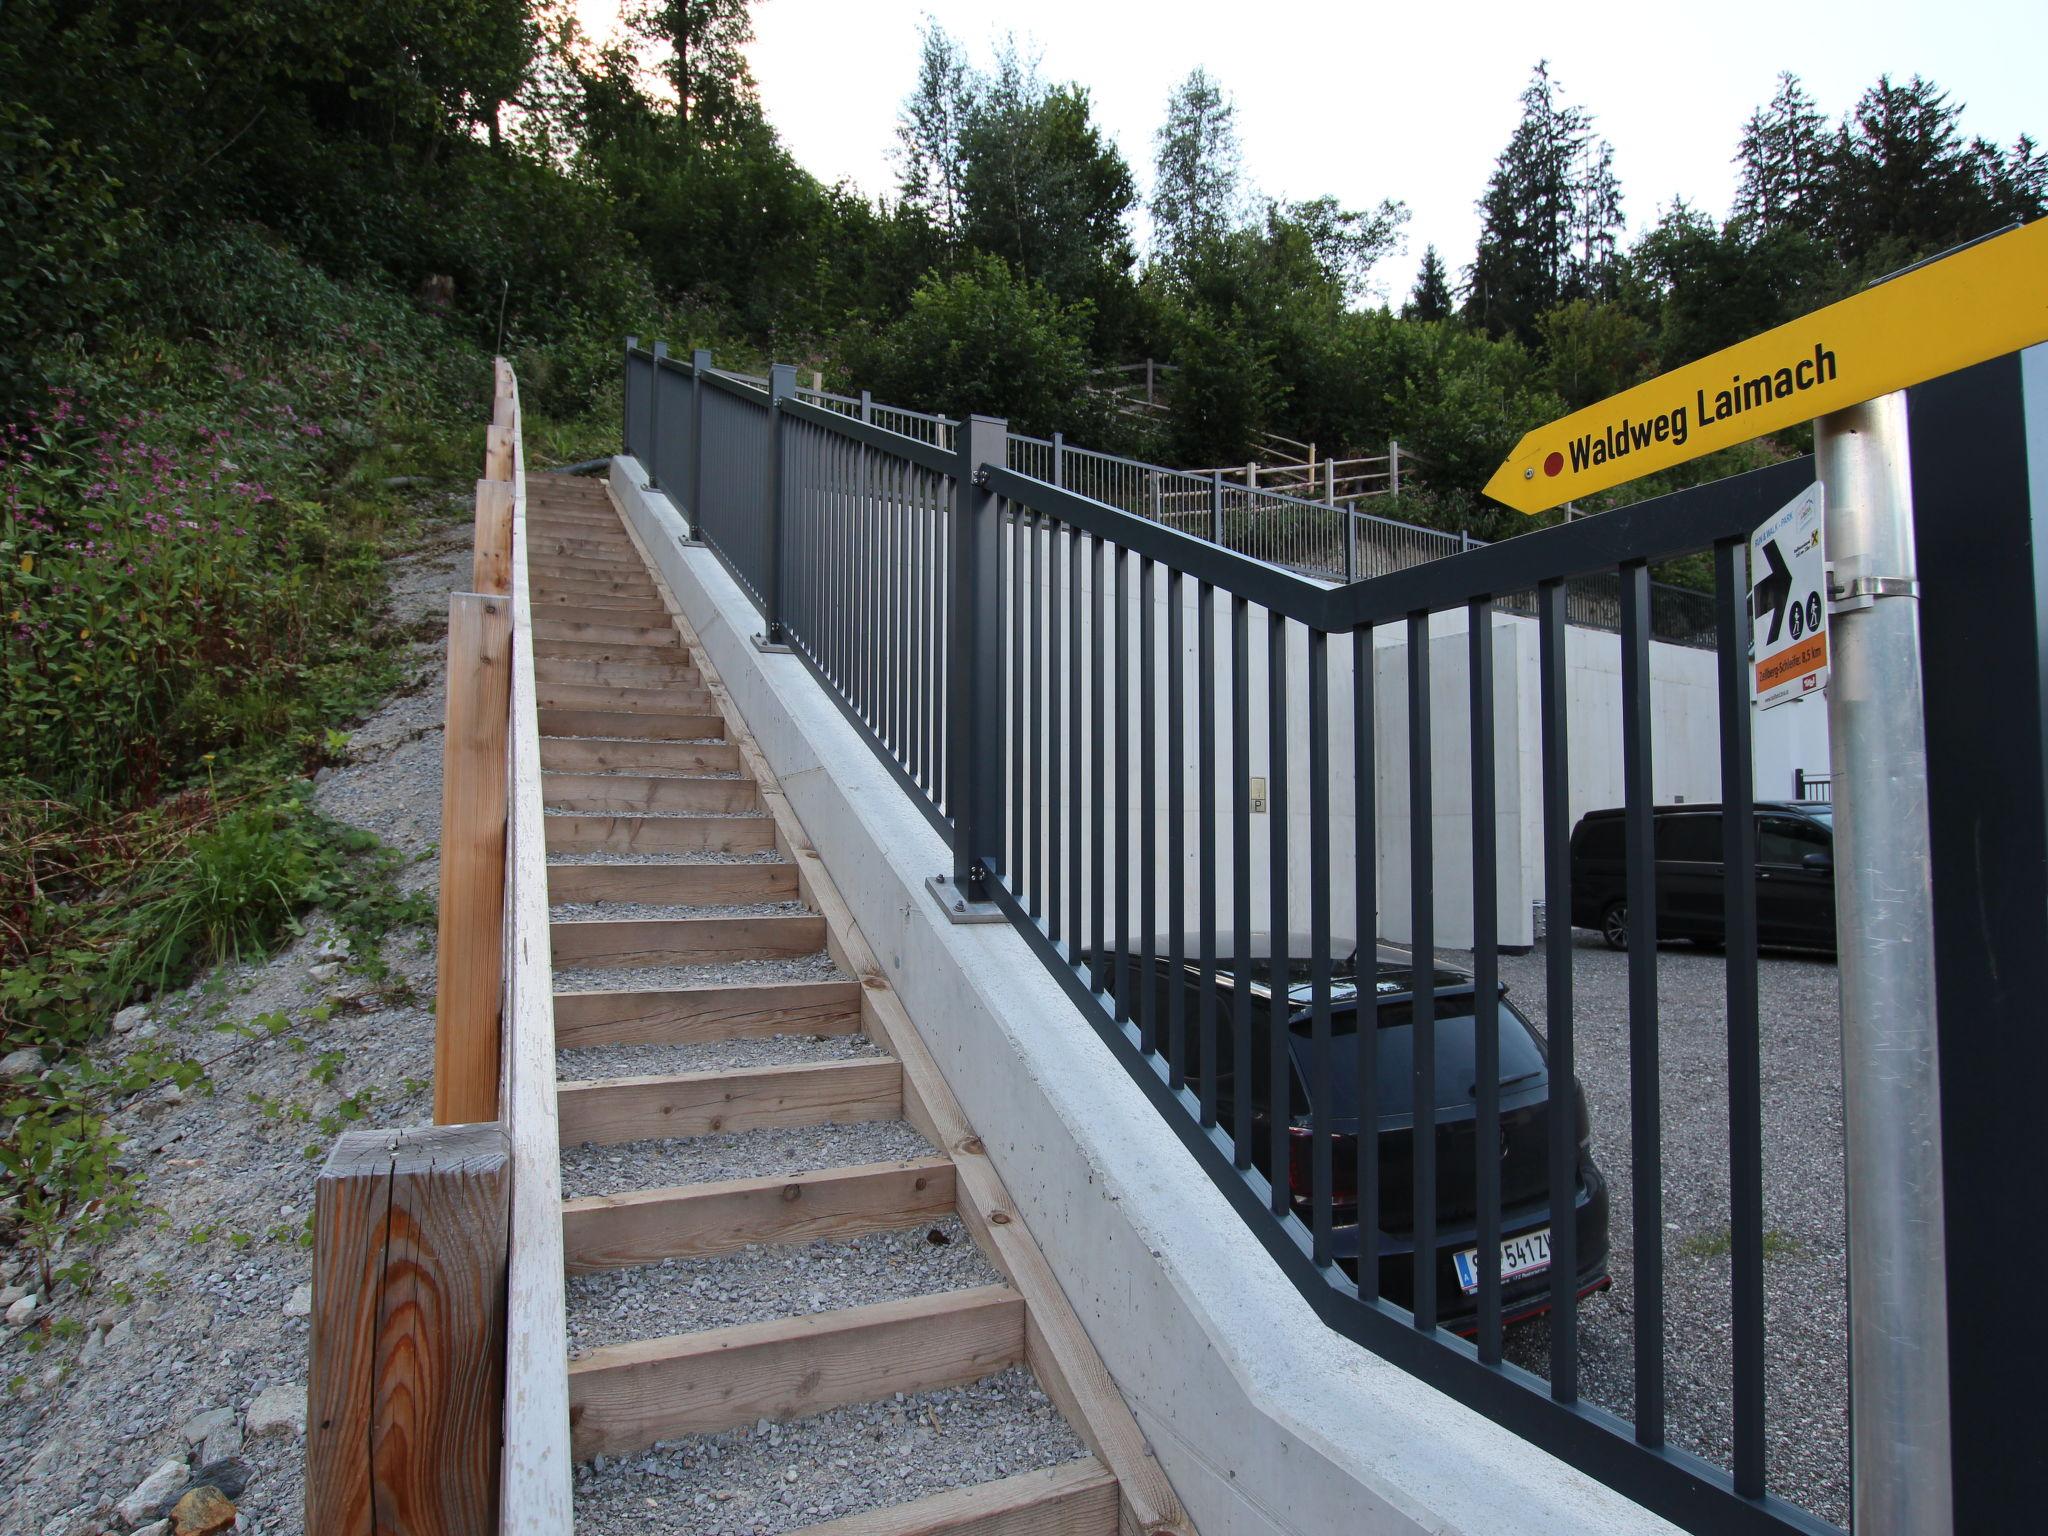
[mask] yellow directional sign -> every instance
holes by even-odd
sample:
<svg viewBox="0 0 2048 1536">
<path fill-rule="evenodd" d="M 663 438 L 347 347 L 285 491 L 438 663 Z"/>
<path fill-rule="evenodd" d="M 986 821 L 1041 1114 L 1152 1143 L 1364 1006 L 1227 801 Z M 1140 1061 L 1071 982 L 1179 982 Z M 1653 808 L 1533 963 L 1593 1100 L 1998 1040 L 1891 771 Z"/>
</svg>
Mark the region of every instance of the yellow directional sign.
<svg viewBox="0 0 2048 1536">
<path fill-rule="evenodd" d="M 1985 241 L 1640 385 L 1527 434 L 1484 488 L 1486 495 L 1529 515 L 1750 439 L 2048 340 L 2048 219 Z"/>
</svg>

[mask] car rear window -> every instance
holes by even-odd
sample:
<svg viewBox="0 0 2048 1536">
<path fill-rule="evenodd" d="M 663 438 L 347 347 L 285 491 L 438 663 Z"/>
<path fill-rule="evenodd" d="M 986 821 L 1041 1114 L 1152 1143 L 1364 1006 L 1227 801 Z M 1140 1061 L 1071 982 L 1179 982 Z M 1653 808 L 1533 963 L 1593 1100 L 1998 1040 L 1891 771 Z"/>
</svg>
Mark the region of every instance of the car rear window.
<svg viewBox="0 0 2048 1536">
<path fill-rule="evenodd" d="M 1435 1016 L 1436 1108 L 1451 1109 L 1472 1104 L 1476 1092 L 1477 1030 L 1472 993 L 1436 997 Z M 1411 1000 L 1405 998 L 1380 1004 L 1374 1090 L 1376 1118 L 1406 1115 L 1412 1106 L 1413 1033 Z M 1348 1010 L 1332 1017 L 1331 1090 L 1333 1116 L 1340 1120 L 1357 1118 L 1358 1086 L 1356 1039 L 1358 1013 Z M 1504 999 L 1499 1016 L 1500 1080 L 1518 1088 L 1541 1077 L 1546 1066 L 1528 1026 Z M 1312 1067 L 1311 1025 L 1305 1020 L 1291 1024 L 1296 1062 L 1306 1078 Z"/>
</svg>

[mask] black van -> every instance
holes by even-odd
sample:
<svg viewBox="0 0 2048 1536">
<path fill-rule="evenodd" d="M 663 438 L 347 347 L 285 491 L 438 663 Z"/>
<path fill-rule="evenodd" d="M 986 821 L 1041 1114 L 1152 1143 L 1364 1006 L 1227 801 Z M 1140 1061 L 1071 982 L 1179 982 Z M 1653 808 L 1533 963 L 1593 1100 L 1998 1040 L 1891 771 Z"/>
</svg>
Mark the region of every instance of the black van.
<svg viewBox="0 0 2048 1536">
<path fill-rule="evenodd" d="M 1476 1329 L 1476 1161 L 1481 1155 L 1499 1159 L 1502 1212 L 1504 1322 L 1514 1322 L 1548 1310 L 1550 1234 L 1556 1219 L 1573 1220 L 1580 1296 L 1608 1287 L 1608 1184 L 1594 1161 L 1584 1093 L 1575 1081 L 1571 1092 L 1578 1153 L 1572 1213 L 1564 1219 L 1549 1206 L 1549 1078 L 1545 1043 L 1501 986 L 1499 1014 L 1499 1147 L 1477 1147 L 1475 990 L 1472 976 L 1439 965 L 1427 979 L 1434 991 L 1438 1202 L 1435 1264 L 1441 1326 L 1466 1334 Z M 1303 1222 L 1312 1221 L 1310 1153 L 1316 1117 L 1326 1115 L 1333 1147 L 1333 1259 L 1356 1282 L 1360 1257 L 1356 1138 L 1367 1124 L 1378 1140 L 1379 1294 L 1412 1309 L 1414 1252 L 1411 1074 L 1415 975 L 1411 956 L 1393 950 L 1362 958 L 1348 938 L 1332 942 L 1330 1102 L 1312 1104 L 1312 996 L 1305 934 L 1289 939 L 1285 1005 L 1289 1166 L 1279 1173 Z M 1247 972 L 1234 975 L 1234 937 L 1222 933 L 1213 991 L 1219 1124 L 1232 1125 L 1238 1093 L 1248 1085 L 1253 1128 L 1251 1162 L 1271 1179 L 1271 1120 L 1280 1107 L 1272 1085 L 1275 963 L 1269 934 L 1247 935 Z M 1200 966 L 1189 960 L 1175 978 L 1163 936 L 1155 944 L 1153 1005 L 1166 1051 L 1167 1021 L 1177 1000 L 1185 1022 L 1182 1069 L 1191 1086 L 1203 1080 L 1200 1021 L 1205 990 Z M 1377 1027 L 1370 1104 L 1362 1104 L 1357 1043 L 1362 985 L 1372 986 Z M 1235 1023 L 1241 986 L 1250 1016 L 1249 1085 L 1236 1081 Z M 1136 978 L 1138 956 L 1105 977 L 1113 995 Z M 1189 935 L 1182 953 L 1199 954 L 1199 938 Z"/>
<path fill-rule="evenodd" d="M 1831 805 L 1811 803 L 1760 803 L 1755 807 L 1757 856 L 1756 879 L 1758 934 L 1760 944 L 1835 950 L 1836 938 Z M 1725 941 L 1722 846 L 1723 811 L 1720 805 L 1672 805 L 1653 808 L 1653 837 L 1656 860 L 1656 928 L 1659 939 L 1680 938 L 1713 945 Z M 1623 810 L 1591 811 L 1580 820 L 1571 838 L 1571 922 L 1575 927 L 1597 928 L 1613 949 L 1627 948 L 1628 918 Z"/>
</svg>

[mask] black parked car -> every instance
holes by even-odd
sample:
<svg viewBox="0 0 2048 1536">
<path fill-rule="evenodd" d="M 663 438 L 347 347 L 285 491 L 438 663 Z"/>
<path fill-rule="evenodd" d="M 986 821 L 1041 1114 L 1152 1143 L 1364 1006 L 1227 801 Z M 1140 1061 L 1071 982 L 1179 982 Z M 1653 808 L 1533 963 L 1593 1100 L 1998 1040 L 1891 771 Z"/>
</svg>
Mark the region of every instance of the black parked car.
<svg viewBox="0 0 2048 1536">
<path fill-rule="evenodd" d="M 1356 948 L 1347 940 L 1334 944 L 1330 1104 L 1312 1103 L 1312 996 L 1307 960 L 1289 960 L 1286 1114 L 1292 1155 L 1285 1177 L 1298 1215 L 1310 1222 L 1312 1127 L 1326 1113 L 1333 1144 L 1333 1255 L 1356 1281 L 1359 1247 L 1356 1137 L 1360 1127 L 1357 1038 L 1360 991 Z M 1517 1321 L 1548 1310 L 1552 1214 L 1548 1196 L 1548 1071 L 1544 1043 L 1500 988 L 1500 1138 L 1483 1153 L 1499 1160 L 1503 1214 L 1502 1318 Z M 1476 1328 L 1476 1038 L 1473 978 L 1451 969 L 1435 971 L 1437 1198 L 1436 1266 L 1441 1325 L 1467 1333 Z M 1414 979 L 1409 956 L 1383 949 L 1371 967 L 1379 1019 L 1371 1116 L 1379 1142 L 1379 1293 L 1405 1308 L 1413 1303 L 1412 1022 Z M 1271 1079 L 1272 949 L 1267 934 L 1249 941 L 1249 971 L 1234 976 L 1233 939 L 1219 936 L 1216 993 L 1219 1124 L 1232 1127 L 1239 1088 L 1234 1069 L 1236 988 L 1245 985 L 1251 1004 L 1250 1057 L 1254 1164 L 1271 1179 L 1270 1128 L 1275 1102 Z M 1608 1191 L 1593 1158 L 1583 1091 L 1573 1085 L 1578 1155 L 1574 1209 L 1579 1295 L 1608 1287 Z M 1189 959 L 1179 980 L 1187 1024 L 1183 1069 L 1191 1086 L 1201 1082 L 1201 970 Z M 1155 1006 L 1163 1050 L 1171 976 L 1163 939 L 1157 945 Z M 1308 954 L 1306 937 L 1290 940 L 1289 957 Z M 1199 955 L 1199 942 L 1189 939 L 1183 954 Z"/>
<path fill-rule="evenodd" d="M 1756 805 L 1756 900 L 1759 944 L 1835 950 L 1836 943 L 1832 807 L 1821 803 L 1776 802 Z M 1657 937 L 1717 944 L 1725 941 L 1721 805 L 1661 805 L 1653 810 Z M 1572 925 L 1598 929 L 1611 947 L 1625 950 L 1629 935 L 1623 810 L 1590 811 L 1576 826 L 1571 841 Z"/>
</svg>

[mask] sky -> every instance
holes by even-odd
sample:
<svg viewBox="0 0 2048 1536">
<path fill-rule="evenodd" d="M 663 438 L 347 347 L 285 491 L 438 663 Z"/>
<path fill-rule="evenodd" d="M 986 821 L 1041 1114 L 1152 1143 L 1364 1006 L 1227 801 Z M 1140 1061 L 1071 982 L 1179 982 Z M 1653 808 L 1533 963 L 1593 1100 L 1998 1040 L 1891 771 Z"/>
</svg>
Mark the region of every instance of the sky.
<svg viewBox="0 0 2048 1536">
<path fill-rule="evenodd" d="M 1547 58 L 1566 99 L 1592 111 L 1598 132 L 1612 142 L 1631 238 L 1677 195 L 1719 217 L 1736 189 L 1732 159 L 1747 115 L 1771 96 L 1779 70 L 1793 70 L 1832 120 L 1882 73 L 1928 75 L 1964 104 L 1963 131 L 2008 144 L 2023 131 L 2048 140 L 2048 4 L 2041 0 L 1863 0 L 1856 5 L 1795 0 L 1520 6 L 1463 0 L 1394 7 L 1360 3 L 1119 3 L 1115 0 L 760 0 L 751 62 L 767 115 L 798 162 L 825 182 L 850 181 L 871 196 L 895 190 L 895 123 L 914 80 L 921 18 L 930 13 L 984 66 L 1005 33 L 1040 52 L 1045 78 L 1088 86 L 1097 118 L 1129 160 L 1142 194 L 1150 188 L 1155 134 L 1172 86 L 1201 65 L 1234 97 L 1246 182 L 1261 194 L 1293 200 L 1329 194 L 1356 208 L 1397 197 L 1412 209 L 1405 247 L 1374 275 L 1394 302 L 1405 297 L 1425 244 L 1435 242 L 1455 277 L 1470 262 L 1479 224 L 1474 205 L 1519 116 L 1518 98 L 1537 60 Z M 577 0 L 586 30 L 602 36 L 618 13 L 617 0 Z"/>
</svg>

